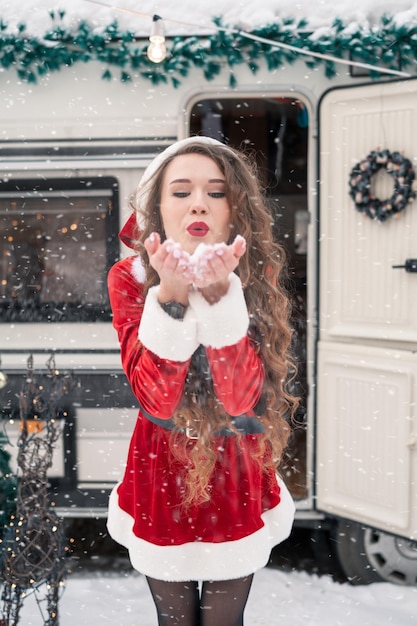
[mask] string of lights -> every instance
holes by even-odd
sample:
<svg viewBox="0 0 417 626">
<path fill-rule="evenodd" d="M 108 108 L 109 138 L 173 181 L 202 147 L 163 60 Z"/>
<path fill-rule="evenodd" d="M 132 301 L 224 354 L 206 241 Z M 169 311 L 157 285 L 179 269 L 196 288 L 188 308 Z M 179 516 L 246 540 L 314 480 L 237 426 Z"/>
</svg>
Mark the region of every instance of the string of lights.
<svg viewBox="0 0 417 626">
<path fill-rule="evenodd" d="M 214 28 L 220 32 L 226 32 L 232 35 L 234 34 L 246 38 L 274 47 L 285 49 L 294 52 L 298 54 L 368 70 L 403 77 L 410 77 L 410 74 L 401 70 L 397 70 L 352 60 L 346 59 L 323 53 L 317 52 L 281 42 L 276 41 L 250 33 L 242 29 L 228 28 L 213 24 L 209 30 Z M 134 15 L 148 18 L 152 18 L 152 27 L 151 34 L 149 38 L 151 43 L 148 49 L 148 58 L 152 61 L 156 63 L 162 62 L 166 56 L 165 38 L 162 23 L 162 18 L 157 15 L 152 15 L 121 7 L 114 5 L 109 5 L 98 0 L 84 0 L 87 2 L 103 6 L 111 9 L 117 11 L 127 12 Z M 187 22 L 168 18 L 166 21 L 184 26 L 196 28 L 197 32 L 201 31 L 202 26 Z"/>
</svg>

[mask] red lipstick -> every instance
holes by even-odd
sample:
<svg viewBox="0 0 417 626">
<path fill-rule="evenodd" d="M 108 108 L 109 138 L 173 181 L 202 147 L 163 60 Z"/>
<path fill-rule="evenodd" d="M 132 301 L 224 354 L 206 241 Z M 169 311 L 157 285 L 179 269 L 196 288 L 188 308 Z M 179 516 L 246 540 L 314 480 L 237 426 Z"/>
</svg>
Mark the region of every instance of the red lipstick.
<svg viewBox="0 0 417 626">
<path fill-rule="evenodd" d="M 187 228 L 188 233 L 192 236 L 197 237 L 203 237 L 208 233 L 209 229 L 208 225 L 206 223 L 202 222 L 192 222 Z"/>
</svg>

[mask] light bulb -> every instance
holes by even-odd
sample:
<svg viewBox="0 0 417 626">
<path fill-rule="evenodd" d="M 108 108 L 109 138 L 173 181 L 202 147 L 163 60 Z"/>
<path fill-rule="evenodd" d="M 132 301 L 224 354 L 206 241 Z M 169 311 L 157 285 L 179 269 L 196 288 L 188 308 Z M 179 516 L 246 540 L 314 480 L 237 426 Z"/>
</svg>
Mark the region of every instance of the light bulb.
<svg viewBox="0 0 417 626">
<path fill-rule="evenodd" d="M 154 15 L 153 18 L 151 34 L 149 38 L 150 42 L 147 51 L 147 55 L 150 61 L 155 63 L 159 63 L 163 61 L 166 57 L 167 53 L 165 43 L 165 34 L 163 22 L 161 18 L 157 15 Z"/>
<path fill-rule="evenodd" d="M 148 47 L 147 51 L 147 55 L 150 61 L 155 63 L 159 63 L 163 61 L 166 57 L 167 52 L 164 42 L 157 41 L 151 41 Z"/>
</svg>

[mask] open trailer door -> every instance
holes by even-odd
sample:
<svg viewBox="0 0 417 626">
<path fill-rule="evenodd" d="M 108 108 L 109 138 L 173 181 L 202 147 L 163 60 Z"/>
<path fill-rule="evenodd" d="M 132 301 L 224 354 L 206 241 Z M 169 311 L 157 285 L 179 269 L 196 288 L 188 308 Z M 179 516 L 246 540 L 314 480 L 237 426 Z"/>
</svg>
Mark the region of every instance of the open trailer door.
<svg viewBox="0 0 417 626">
<path fill-rule="evenodd" d="M 410 202 L 402 212 L 381 222 L 359 211 L 349 193 L 349 181 L 353 168 L 373 151 L 397 151 L 417 169 L 417 79 L 400 81 L 382 82 L 329 90 L 324 96 L 319 109 L 320 200 L 319 223 L 319 323 L 317 397 L 317 453 L 316 458 L 317 508 L 339 519 L 338 541 L 342 557 L 351 562 L 351 578 L 358 577 L 365 552 L 375 577 L 362 576 L 362 583 L 383 578 L 417 585 L 417 489 L 417 200 Z M 381 201 L 393 196 L 394 177 L 383 167 L 370 178 L 371 193 Z M 406 559 L 405 567 L 396 567 L 385 554 L 394 548 L 396 556 L 402 551 Z M 361 555 L 353 557 L 354 539 Z M 366 181 L 366 168 L 360 176 Z"/>
</svg>

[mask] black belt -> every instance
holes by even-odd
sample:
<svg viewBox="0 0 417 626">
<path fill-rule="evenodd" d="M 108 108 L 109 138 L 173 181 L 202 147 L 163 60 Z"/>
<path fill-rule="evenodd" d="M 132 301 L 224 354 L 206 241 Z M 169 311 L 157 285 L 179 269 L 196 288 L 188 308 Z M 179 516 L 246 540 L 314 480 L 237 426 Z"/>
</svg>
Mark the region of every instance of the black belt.
<svg viewBox="0 0 417 626">
<path fill-rule="evenodd" d="M 244 435 L 253 434 L 259 434 L 264 432 L 265 430 L 263 423 L 255 416 L 243 414 L 244 415 L 235 416 L 231 417 L 231 421 L 237 432 Z M 170 431 L 175 430 L 186 435 L 189 439 L 198 439 L 198 435 L 190 428 L 180 429 L 175 425 L 173 418 L 165 419 L 158 418 L 149 414 L 140 406 L 140 411 L 144 417 L 156 425 Z M 224 425 L 220 430 L 216 431 L 212 436 L 236 436 L 236 432 Z"/>
</svg>

